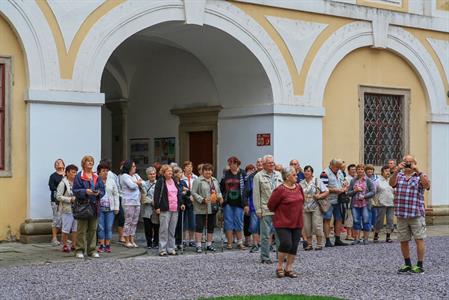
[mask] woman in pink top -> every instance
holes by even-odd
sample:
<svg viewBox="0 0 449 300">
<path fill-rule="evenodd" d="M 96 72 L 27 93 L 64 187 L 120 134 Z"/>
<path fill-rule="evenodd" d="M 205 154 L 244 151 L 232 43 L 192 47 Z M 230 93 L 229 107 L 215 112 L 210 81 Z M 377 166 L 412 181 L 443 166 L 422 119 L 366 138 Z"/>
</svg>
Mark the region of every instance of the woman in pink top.
<svg viewBox="0 0 449 300">
<path fill-rule="evenodd" d="M 173 255 L 177 255 L 175 248 L 175 233 L 178 217 L 178 211 L 186 209 L 182 200 L 182 193 L 177 184 L 173 178 L 173 169 L 168 165 L 163 165 L 160 170 L 160 177 L 155 186 L 154 197 L 154 207 L 156 212 L 160 217 L 159 240 L 159 256 Z"/>
</svg>

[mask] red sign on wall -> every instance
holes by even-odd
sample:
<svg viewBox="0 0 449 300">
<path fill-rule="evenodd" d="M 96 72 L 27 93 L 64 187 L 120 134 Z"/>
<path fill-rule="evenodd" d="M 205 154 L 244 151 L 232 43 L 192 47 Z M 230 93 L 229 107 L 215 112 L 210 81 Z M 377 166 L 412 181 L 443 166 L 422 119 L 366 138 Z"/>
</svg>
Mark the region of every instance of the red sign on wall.
<svg viewBox="0 0 449 300">
<path fill-rule="evenodd" d="M 270 146 L 271 144 L 271 134 L 269 133 L 263 133 L 261 134 L 257 134 L 257 146 Z"/>
</svg>

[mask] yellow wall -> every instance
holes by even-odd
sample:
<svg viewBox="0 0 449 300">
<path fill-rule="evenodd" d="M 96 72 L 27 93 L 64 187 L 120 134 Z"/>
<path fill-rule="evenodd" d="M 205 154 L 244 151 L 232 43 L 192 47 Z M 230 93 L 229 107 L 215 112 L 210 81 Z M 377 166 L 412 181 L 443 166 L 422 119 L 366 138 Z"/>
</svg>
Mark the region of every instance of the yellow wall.
<svg viewBox="0 0 449 300">
<path fill-rule="evenodd" d="M 19 225 L 25 221 L 27 209 L 27 182 L 26 131 L 26 107 L 24 99 L 24 93 L 27 83 L 24 56 L 19 43 L 13 31 L 7 22 L 0 15 L 0 31 L 1 35 L 0 50 L 0 56 L 7 56 L 12 57 L 13 83 L 12 94 L 12 120 L 11 124 L 12 128 L 12 166 L 13 178 L 0 178 L 0 240 L 10 239 L 11 235 L 19 237 Z"/>
<path fill-rule="evenodd" d="M 359 85 L 365 85 L 379 87 L 390 87 L 410 89 L 411 93 L 410 100 L 410 152 L 417 158 L 420 170 L 427 170 L 427 125 L 426 121 L 427 111 L 427 101 L 424 90 L 417 75 L 409 65 L 400 57 L 388 51 L 368 48 L 363 48 L 355 51 L 346 56 L 335 68 L 328 82 L 325 92 L 324 100 L 325 116 L 323 122 L 323 164 L 327 162 L 334 157 L 340 157 L 349 163 L 358 163 L 360 155 L 359 120 L 359 112 L 358 101 Z"/>
</svg>

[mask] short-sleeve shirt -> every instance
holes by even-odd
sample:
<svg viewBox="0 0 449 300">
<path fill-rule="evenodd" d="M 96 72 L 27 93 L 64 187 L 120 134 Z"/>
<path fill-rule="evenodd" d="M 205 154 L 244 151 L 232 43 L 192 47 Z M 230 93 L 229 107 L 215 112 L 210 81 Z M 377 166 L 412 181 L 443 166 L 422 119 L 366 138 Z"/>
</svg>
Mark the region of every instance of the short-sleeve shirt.
<svg viewBox="0 0 449 300">
<path fill-rule="evenodd" d="M 415 173 L 407 180 L 405 173 L 401 172 L 396 176 L 397 183 L 395 188 L 394 203 L 394 211 L 396 216 L 402 218 L 412 218 L 421 216 L 425 216 L 424 200 L 424 189 L 420 182 L 420 176 Z"/>
</svg>

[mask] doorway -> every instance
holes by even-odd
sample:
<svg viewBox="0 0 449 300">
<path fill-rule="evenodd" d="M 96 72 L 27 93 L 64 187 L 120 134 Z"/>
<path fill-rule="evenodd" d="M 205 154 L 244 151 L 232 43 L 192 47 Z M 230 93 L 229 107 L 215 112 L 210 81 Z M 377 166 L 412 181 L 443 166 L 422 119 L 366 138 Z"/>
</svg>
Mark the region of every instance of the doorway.
<svg viewBox="0 0 449 300">
<path fill-rule="evenodd" d="M 189 148 L 190 160 L 192 161 L 193 167 L 194 172 L 197 173 L 197 168 L 199 164 L 204 163 L 213 163 L 213 131 L 199 131 L 197 132 L 189 132 Z"/>
</svg>

